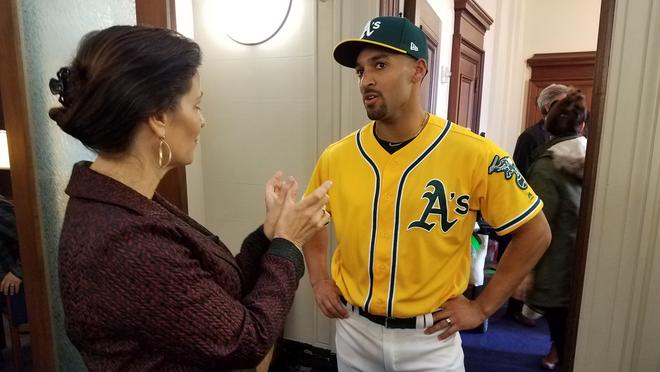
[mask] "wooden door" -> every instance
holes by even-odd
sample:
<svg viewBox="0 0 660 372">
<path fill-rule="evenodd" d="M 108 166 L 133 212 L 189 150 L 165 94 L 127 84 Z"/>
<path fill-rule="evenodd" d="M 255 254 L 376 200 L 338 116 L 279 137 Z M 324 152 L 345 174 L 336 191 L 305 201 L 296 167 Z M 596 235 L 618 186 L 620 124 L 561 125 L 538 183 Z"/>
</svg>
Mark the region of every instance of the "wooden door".
<svg viewBox="0 0 660 372">
<path fill-rule="evenodd" d="M 448 119 L 456 123 L 471 129 L 474 133 L 479 133 L 479 122 L 481 107 L 481 99 L 483 80 L 483 63 L 485 54 L 483 48 L 485 34 L 494 20 L 473 0 L 455 0 L 455 9 L 454 32 L 452 44 L 452 55 L 448 113 Z"/>
<path fill-rule="evenodd" d="M 436 114 L 439 66 L 439 45 L 441 26 L 441 22 L 439 17 L 430 5 L 427 0 L 406 0 L 404 4 L 404 17 L 408 18 L 410 21 L 419 26 L 426 36 L 428 47 L 428 73 L 422 82 L 422 103 L 427 111 Z"/>
<path fill-rule="evenodd" d="M 460 55 L 458 73 L 458 99 L 456 104 L 457 108 L 455 122 L 467 127 L 478 134 L 479 126 L 479 122 L 482 80 L 481 73 L 483 70 L 483 52 L 463 41 L 460 47 Z"/>
<path fill-rule="evenodd" d="M 586 99 L 587 107 L 590 109 L 591 105 L 593 86 L 593 78 L 595 69 L 596 51 L 592 52 L 553 53 L 543 54 L 536 54 L 526 62 L 531 69 L 531 76 L 529 81 L 527 99 L 525 120 L 524 127 L 528 127 L 539 121 L 542 117 L 536 102 L 539 95 L 542 90 L 549 85 L 555 83 L 573 86 L 581 90 Z"/>
</svg>

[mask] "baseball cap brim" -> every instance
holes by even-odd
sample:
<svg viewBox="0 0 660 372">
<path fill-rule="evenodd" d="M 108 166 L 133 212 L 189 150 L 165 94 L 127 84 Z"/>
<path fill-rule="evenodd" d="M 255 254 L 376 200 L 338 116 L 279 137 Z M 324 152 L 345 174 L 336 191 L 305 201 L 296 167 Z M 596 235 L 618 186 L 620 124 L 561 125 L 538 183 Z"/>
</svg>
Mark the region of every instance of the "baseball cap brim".
<svg viewBox="0 0 660 372">
<path fill-rule="evenodd" d="M 351 68 L 355 68 L 357 63 L 356 64 L 357 58 L 361 51 L 367 47 L 372 46 L 378 46 L 384 48 L 404 54 L 408 54 L 405 50 L 394 47 L 380 42 L 362 39 L 348 39 L 338 43 L 333 52 L 333 56 L 336 61 L 342 65 Z"/>
</svg>

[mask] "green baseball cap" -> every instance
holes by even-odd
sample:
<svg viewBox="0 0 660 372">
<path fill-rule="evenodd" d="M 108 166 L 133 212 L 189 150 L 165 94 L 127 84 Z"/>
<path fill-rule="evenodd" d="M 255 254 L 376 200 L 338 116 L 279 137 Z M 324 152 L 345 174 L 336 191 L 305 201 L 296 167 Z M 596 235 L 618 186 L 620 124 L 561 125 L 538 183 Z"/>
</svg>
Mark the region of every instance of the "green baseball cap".
<svg viewBox="0 0 660 372">
<path fill-rule="evenodd" d="M 371 19 L 366 25 L 360 38 L 354 38 L 345 40 L 339 43 L 335 48 L 333 54 L 335 60 L 342 65 L 352 68 L 356 67 L 356 61 L 359 54 L 364 48 L 371 46 L 378 46 L 404 54 L 406 54 L 416 59 L 425 59 L 428 63 L 428 49 L 426 37 L 422 30 L 407 19 L 402 17 L 386 16 Z"/>
</svg>

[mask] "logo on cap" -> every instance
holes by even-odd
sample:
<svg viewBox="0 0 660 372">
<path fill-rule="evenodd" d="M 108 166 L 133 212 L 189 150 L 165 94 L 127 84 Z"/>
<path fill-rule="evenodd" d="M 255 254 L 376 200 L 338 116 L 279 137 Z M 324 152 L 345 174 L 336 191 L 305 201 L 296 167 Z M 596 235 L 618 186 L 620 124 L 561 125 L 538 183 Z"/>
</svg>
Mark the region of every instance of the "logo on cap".
<svg viewBox="0 0 660 372">
<path fill-rule="evenodd" d="M 372 23 L 372 21 L 370 21 L 365 25 L 363 33 L 361 37 L 362 38 L 368 37 L 372 35 L 375 30 L 380 28 L 381 23 L 380 21 L 376 21 Z"/>
<path fill-rule="evenodd" d="M 419 51 L 419 49 L 412 41 L 410 44 L 410 50 L 415 51 Z"/>
</svg>

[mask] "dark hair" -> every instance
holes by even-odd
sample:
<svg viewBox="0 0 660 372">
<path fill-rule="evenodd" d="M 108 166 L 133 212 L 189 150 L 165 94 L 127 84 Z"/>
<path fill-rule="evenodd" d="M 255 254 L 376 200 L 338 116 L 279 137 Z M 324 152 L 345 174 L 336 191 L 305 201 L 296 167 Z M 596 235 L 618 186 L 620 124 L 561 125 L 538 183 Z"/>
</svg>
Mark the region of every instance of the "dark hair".
<svg viewBox="0 0 660 372">
<path fill-rule="evenodd" d="M 551 134 L 558 137 L 563 136 L 567 136 L 579 134 L 581 124 L 585 122 L 587 117 L 587 111 L 585 105 L 585 96 L 578 90 L 572 89 L 564 99 L 553 103 L 545 119 L 545 129 Z"/>
<path fill-rule="evenodd" d="M 81 141 L 85 146 L 97 152 L 122 153 L 129 145 L 138 123 L 154 115 L 176 108 L 181 98 L 190 88 L 192 79 L 201 63 L 201 52 L 199 46 L 193 41 L 172 30 L 139 26 L 114 26 L 98 31 L 90 32 L 82 38 L 76 55 L 70 66 L 60 69 L 57 79 L 52 79 L 50 85 L 51 91 L 58 96 L 63 106 L 50 109 L 49 115 L 65 132 Z"/>
</svg>

